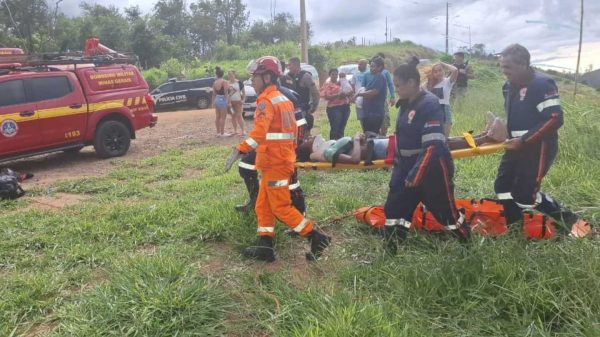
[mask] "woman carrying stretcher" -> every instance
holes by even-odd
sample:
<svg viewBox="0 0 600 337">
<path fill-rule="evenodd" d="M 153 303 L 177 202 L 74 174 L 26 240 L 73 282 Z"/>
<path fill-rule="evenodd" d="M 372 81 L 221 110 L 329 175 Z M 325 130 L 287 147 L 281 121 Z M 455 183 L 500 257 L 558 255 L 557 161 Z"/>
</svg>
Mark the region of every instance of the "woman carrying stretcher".
<svg viewBox="0 0 600 337">
<path fill-rule="evenodd" d="M 419 202 L 423 203 L 441 225 L 463 243 L 470 238 L 469 227 L 462 213 L 455 207 L 453 178 L 454 166 L 443 129 L 443 111 L 436 96 L 420 89 L 420 75 L 416 68 L 419 61 L 414 56 L 409 63 L 400 65 L 394 72 L 393 80 L 400 98 L 400 108 L 396 124 L 396 153 L 391 180 L 389 184 L 390 188 L 384 208 L 386 219 L 384 230 L 385 248 L 388 253 L 396 254 L 397 244 L 405 239 L 411 226 L 412 215 Z"/>
</svg>

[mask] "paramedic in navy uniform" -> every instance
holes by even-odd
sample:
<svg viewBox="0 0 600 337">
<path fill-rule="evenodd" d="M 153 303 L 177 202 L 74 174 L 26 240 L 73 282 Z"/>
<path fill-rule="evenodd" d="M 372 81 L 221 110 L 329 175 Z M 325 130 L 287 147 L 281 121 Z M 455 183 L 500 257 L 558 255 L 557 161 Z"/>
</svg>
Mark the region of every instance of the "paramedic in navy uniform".
<svg viewBox="0 0 600 337">
<path fill-rule="evenodd" d="M 400 109 L 396 123 L 396 156 L 390 183 L 390 188 L 384 208 L 386 219 L 384 231 L 385 248 L 388 253 L 393 254 L 397 251 L 397 242 L 405 239 L 410 228 L 413 213 L 419 202 L 423 203 L 436 219 L 462 242 L 469 239 L 469 230 L 463 214 L 456 209 L 454 197 L 454 186 L 453 182 L 454 166 L 443 130 L 443 111 L 436 96 L 420 89 L 420 75 L 416 68 L 419 60 L 415 56 L 409 63 L 401 65 L 395 70 L 393 80 L 400 98 Z"/>
<path fill-rule="evenodd" d="M 518 44 L 507 46 L 501 54 L 501 68 L 507 80 L 503 87 L 509 139 L 505 143 L 506 151 L 502 158 L 495 182 L 495 190 L 497 197 L 504 206 L 508 223 L 514 223 L 522 219 L 522 210 L 535 209 L 551 217 L 568 228 L 573 236 L 580 237 L 587 236 L 591 231 L 591 226 L 553 199 L 539 191 L 542 180 L 547 173 L 558 152 L 558 130 L 563 124 L 563 113 L 560 103 L 558 89 L 553 79 L 546 75 L 534 71 L 530 66 L 530 54 L 526 48 Z"/>
</svg>

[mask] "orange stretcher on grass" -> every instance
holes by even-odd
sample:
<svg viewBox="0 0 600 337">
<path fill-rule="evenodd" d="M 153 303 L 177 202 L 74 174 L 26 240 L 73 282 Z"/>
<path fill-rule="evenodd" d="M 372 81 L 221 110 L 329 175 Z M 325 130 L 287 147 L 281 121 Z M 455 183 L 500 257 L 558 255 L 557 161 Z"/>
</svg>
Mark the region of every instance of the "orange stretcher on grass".
<svg viewBox="0 0 600 337">
<path fill-rule="evenodd" d="M 312 170 L 333 170 L 356 169 L 373 169 L 391 167 L 393 163 L 393 159 L 387 158 L 383 160 L 375 160 L 372 165 L 365 165 L 364 161 L 362 161 L 358 164 L 349 164 L 337 163 L 333 167 L 331 163 L 325 162 L 296 162 L 295 165 L 297 169 Z M 492 154 L 500 152 L 504 149 L 504 143 L 496 143 L 494 144 L 485 144 L 478 146 L 464 149 L 460 149 L 451 151 L 452 159 L 458 159 L 476 156 Z"/>
</svg>

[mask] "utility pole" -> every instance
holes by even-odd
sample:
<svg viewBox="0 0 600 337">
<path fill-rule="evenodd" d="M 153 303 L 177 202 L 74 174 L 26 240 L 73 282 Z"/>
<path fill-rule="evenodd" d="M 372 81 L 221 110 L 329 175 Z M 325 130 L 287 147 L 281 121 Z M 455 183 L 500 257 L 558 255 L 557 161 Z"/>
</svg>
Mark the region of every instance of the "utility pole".
<svg viewBox="0 0 600 337">
<path fill-rule="evenodd" d="M 385 37 L 386 43 L 388 43 L 388 30 L 387 17 L 386 15 L 385 22 L 385 27 L 386 25 L 385 31 L 385 35 L 384 33 Z"/>
<path fill-rule="evenodd" d="M 577 61 L 575 80 L 574 92 L 573 97 L 573 101 L 575 104 L 576 99 L 578 82 L 579 80 L 579 72 L 580 60 L 582 45 L 583 24 L 584 10 L 584 0 L 581 0 L 581 11 L 580 26 L 579 45 Z"/>
<path fill-rule="evenodd" d="M 445 51 L 447 55 L 449 51 L 449 38 L 448 40 L 449 32 L 449 2 L 446 2 L 446 28 Z"/>
<path fill-rule="evenodd" d="M 307 28 L 306 17 L 305 4 L 305 0 L 300 0 L 301 23 L 300 27 L 301 31 L 301 61 L 305 63 L 308 63 L 308 49 Z"/>
</svg>

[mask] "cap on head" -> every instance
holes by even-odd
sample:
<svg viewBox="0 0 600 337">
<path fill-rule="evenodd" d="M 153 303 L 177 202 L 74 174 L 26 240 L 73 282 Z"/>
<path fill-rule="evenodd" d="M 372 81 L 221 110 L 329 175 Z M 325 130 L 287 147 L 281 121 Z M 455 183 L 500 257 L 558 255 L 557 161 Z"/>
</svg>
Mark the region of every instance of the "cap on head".
<svg viewBox="0 0 600 337">
<path fill-rule="evenodd" d="M 263 74 L 267 72 L 272 72 L 275 76 L 279 77 L 281 74 L 281 66 L 280 62 L 276 57 L 270 56 L 264 56 L 260 58 L 252 61 L 248 64 L 247 69 L 248 73 L 252 75 L 259 75 Z"/>
</svg>

